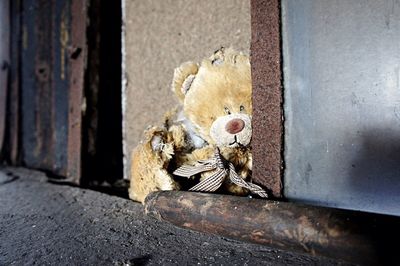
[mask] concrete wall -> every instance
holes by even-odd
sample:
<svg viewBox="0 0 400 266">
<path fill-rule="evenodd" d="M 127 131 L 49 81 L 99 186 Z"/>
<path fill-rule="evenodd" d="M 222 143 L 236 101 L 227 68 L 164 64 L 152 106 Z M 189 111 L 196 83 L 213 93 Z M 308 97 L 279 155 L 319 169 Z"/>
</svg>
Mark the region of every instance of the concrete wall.
<svg viewBox="0 0 400 266">
<path fill-rule="evenodd" d="M 209 56 L 214 51 L 222 46 L 230 46 L 248 53 L 250 48 L 250 1 L 244 0 L 204 0 L 200 1 L 192 0 L 125 0 L 123 4 L 125 28 L 124 40 L 125 70 L 125 88 L 123 92 L 125 177 L 129 177 L 130 157 L 132 150 L 140 140 L 144 129 L 149 125 L 154 125 L 161 119 L 165 111 L 176 105 L 176 101 L 170 89 L 171 82 L 174 68 L 186 61 L 192 60 L 196 61 Z"/>
</svg>

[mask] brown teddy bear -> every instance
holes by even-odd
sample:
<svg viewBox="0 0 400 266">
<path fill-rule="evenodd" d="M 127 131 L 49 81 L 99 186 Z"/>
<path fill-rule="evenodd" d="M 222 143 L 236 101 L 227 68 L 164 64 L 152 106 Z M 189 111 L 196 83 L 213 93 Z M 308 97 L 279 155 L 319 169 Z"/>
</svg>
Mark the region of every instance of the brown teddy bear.
<svg viewBox="0 0 400 266">
<path fill-rule="evenodd" d="M 219 191 L 239 195 L 255 194 L 267 198 L 267 194 L 260 186 L 250 183 L 252 167 L 251 142 L 252 128 L 251 124 L 252 106 L 252 96 L 251 77 L 249 57 L 232 49 L 221 48 L 209 58 L 204 60 L 199 64 L 188 62 L 183 64 L 175 70 L 172 86 L 173 91 L 181 102 L 181 106 L 169 112 L 165 115 L 163 126 L 150 128 L 145 133 L 145 139 L 133 150 L 129 195 L 132 200 L 143 202 L 146 196 L 153 191 L 187 189 L 193 191 Z"/>
</svg>

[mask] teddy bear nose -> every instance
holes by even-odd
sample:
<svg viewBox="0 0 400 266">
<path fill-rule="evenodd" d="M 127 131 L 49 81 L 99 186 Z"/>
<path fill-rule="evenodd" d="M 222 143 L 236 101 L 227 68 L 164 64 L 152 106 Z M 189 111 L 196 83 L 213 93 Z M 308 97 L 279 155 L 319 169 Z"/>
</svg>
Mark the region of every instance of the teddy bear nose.
<svg viewBox="0 0 400 266">
<path fill-rule="evenodd" d="M 226 131 L 231 134 L 236 134 L 242 131 L 245 125 L 245 123 L 242 119 L 236 118 L 231 120 L 226 124 L 225 129 Z"/>
</svg>

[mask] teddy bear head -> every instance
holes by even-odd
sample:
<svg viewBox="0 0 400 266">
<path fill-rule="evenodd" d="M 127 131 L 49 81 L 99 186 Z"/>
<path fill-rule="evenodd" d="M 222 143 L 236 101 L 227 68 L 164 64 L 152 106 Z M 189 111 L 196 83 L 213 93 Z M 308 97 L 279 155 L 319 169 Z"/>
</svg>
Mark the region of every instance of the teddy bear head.
<svg viewBox="0 0 400 266">
<path fill-rule="evenodd" d="M 251 74 L 249 57 L 230 48 L 228 49 L 221 48 L 217 51 L 209 58 L 204 60 L 199 64 L 188 62 L 183 64 L 175 70 L 173 81 L 172 88 L 183 106 L 183 112 L 185 116 L 193 126 L 195 133 L 210 144 L 216 145 L 220 147 L 245 147 L 250 145 L 252 130 L 251 120 L 252 112 L 252 99 Z"/>
</svg>

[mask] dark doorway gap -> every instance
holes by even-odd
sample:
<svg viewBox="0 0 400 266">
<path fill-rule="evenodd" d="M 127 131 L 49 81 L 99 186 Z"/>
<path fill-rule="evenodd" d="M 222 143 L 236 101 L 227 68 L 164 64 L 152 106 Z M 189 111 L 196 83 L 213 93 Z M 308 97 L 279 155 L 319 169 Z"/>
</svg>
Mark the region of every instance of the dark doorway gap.
<svg viewBox="0 0 400 266">
<path fill-rule="evenodd" d="M 122 117 L 121 94 L 121 65 L 122 61 L 121 50 L 121 30 L 122 20 L 121 1 L 109 1 L 91 0 L 88 13 L 89 23 L 87 31 L 88 49 L 87 68 L 85 82 L 85 108 L 83 116 L 82 169 L 81 185 L 111 194 L 121 191 L 121 185 L 125 190 L 123 177 L 122 144 Z M 78 50 L 73 55 L 79 56 Z"/>
</svg>

